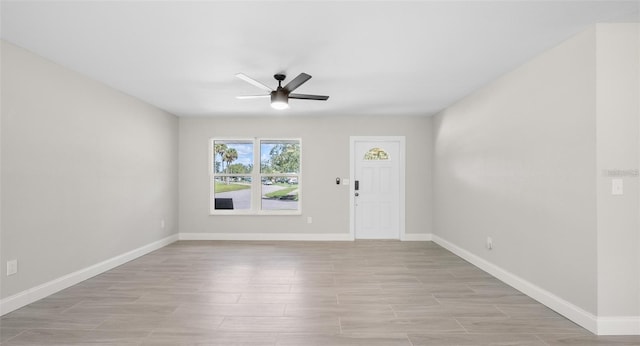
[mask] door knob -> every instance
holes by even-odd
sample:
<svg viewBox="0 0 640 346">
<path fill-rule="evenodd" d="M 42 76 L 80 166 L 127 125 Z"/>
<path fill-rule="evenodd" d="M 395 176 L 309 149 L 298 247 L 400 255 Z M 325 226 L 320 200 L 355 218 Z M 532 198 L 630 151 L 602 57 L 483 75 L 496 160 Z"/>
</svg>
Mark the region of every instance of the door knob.
<svg viewBox="0 0 640 346">
<path fill-rule="evenodd" d="M 355 195 L 356 197 L 360 195 L 359 194 L 358 192 L 355 192 Z"/>
</svg>

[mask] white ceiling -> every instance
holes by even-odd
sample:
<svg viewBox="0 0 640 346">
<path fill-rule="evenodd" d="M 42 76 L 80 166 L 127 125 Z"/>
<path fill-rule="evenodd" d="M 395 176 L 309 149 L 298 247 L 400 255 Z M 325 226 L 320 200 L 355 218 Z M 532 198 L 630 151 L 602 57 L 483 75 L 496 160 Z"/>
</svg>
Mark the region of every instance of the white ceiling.
<svg viewBox="0 0 640 346">
<path fill-rule="evenodd" d="M 59 2 L 55 1 L 1 1 L 1 38 L 179 116 L 310 114 L 379 115 L 431 115 L 542 52 L 597 22 L 620 21 L 638 21 L 640 1 L 381 1 L 263 1 L 257 2 L 235 1 L 120 1 Z M 285 72 L 290 80 L 302 71 L 314 77 L 295 92 L 330 95 L 329 101 L 290 100 L 290 109 L 283 111 L 271 110 L 267 99 L 237 100 L 236 95 L 261 94 L 261 90 L 233 76 L 240 71 L 275 88 L 274 73 Z"/>
</svg>

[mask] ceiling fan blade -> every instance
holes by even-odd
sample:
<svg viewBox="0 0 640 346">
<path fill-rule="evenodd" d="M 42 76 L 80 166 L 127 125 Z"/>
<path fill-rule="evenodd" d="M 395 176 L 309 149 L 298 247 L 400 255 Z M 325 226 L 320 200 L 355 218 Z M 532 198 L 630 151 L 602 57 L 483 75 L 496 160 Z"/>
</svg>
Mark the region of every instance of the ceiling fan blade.
<svg viewBox="0 0 640 346">
<path fill-rule="evenodd" d="M 263 90 L 271 92 L 273 90 L 272 89 L 260 82 L 246 75 L 241 73 L 237 73 L 235 76 L 238 78 L 243 80 Z"/>
<path fill-rule="evenodd" d="M 297 77 L 292 80 L 286 85 L 285 84 L 284 89 L 290 92 L 294 91 L 296 89 L 300 86 L 307 81 L 312 78 L 312 76 L 305 73 L 300 73 Z"/>
<path fill-rule="evenodd" d="M 325 101 L 328 100 L 329 96 L 317 95 L 300 94 L 292 93 L 288 95 L 290 99 L 298 99 L 317 100 L 321 100 Z"/>
<path fill-rule="evenodd" d="M 246 95 L 236 96 L 237 99 L 252 99 L 261 98 L 270 97 L 270 94 L 265 94 L 261 95 Z"/>
</svg>

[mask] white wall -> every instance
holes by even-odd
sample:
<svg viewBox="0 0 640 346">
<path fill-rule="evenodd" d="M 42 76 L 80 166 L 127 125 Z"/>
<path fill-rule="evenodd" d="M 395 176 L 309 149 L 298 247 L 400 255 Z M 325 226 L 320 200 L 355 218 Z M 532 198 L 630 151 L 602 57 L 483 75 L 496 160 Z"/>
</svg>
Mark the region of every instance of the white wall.
<svg viewBox="0 0 640 346">
<path fill-rule="evenodd" d="M 639 149 L 638 25 L 608 24 L 594 27 L 548 51 L 452 106 L 434 118 L 434 235 L 508 277 L 568 316 L 593 331 L 603 334 L 640 333 L 640 284 L 638 177 L 624 177 L 625 196 L 611 196 L 611 178 L 603 174 L 604 170 L 638 170 Z M 487 236 L 493 237 L 494 250 L 484 248 Z"/>
<path fill-rule="evenodd" d="M 406 177 L 406 234 L 430 234 L 432 222 L 431 211 L 431 119 L 427 117 L 356 117 L 352 116 L 290 117 L 284 115 L 280 117 L 242 117 L 180 118 L 180 232 L 201 234 L 226 233 L 300 234 L 331 235 L 340 234 L 346 237 L 349 233 L 349 187 L 335 184 L 336 177 L 349 177 L 349 136 L 387 135 L 392 136 L 406 136 L 406 154 L 407 158 Z M 209 203 L 208 147 L 210 137 L 300 137 L 302 141 L 302 177 L 303 185 L 302 206 L 303 216 L 209 216 Z M 312 225 L 306 222 L 308 216 L 314 217 Z"/>
<path fill-rule="evenodd" d="M 471 95 L 438 115 L 434 121 L 435 152 L 434 156 L 435 234 L 515 274 L 592 313 L 596 313 L 596 194 L 594 189 L 595 177 L 595 33 L 591 30 L 556 47 Z M 490 251 L 485 248 L 485 238 L 493 237 L 494 249 Z"/>
<path fill-rule="evenodd" d="M 640 316 L 640 269 L 638 265 L 640 249 L 639 176 L 632 174 L 639 168 L 640 142 L 639 128 L 640 101 L 639 60 L 638 45 L 640 25 L 634 24 L 598 24 L 596 33 L 597 45 L 596 55 L 597 59 L 597 159 L 598 179 L 597 183 L 598 203 L 597 223 L 598 231 L 598 315 L 610 317 L 623 316 Z M 611 195 L 611 181 L 615 178 L 623 180 L 624 196 Z"/>
<path fill-rule="evenodd" d="M 177 233 L 177 170 L 178 122 L 176 117 L 114 90 L 3 41 L 2 46 L 2 112 L 1 145 L 2 152 L 1 245 L 1 297 L 5 298 L 167 237 Z M 8 259 L 19 259 L 19 273 L 7 278 L 5 264 Z M 166 228 L 160 228 L 160 219 L 166 219 Z"/>
</svg>

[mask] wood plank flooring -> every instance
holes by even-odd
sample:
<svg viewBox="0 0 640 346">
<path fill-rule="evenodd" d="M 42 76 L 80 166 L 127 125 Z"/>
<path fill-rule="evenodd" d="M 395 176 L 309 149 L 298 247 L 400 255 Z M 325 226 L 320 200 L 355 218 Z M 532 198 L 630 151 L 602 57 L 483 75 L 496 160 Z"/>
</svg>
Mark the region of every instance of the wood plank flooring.
<svg viewBox="0 0 640 346">
<path fill-rule="evenodd" d="M 180 241 L 4 316 L 0 319 L 0 341 L 2 345 L 248 345 L 365 345 L 370 346 L 425 345 L 640 345 L 640 336 L 597 337 L 547 308 L 431 242 L 366 241 L 346 242 L 270 242 Z"/>
</svg>

